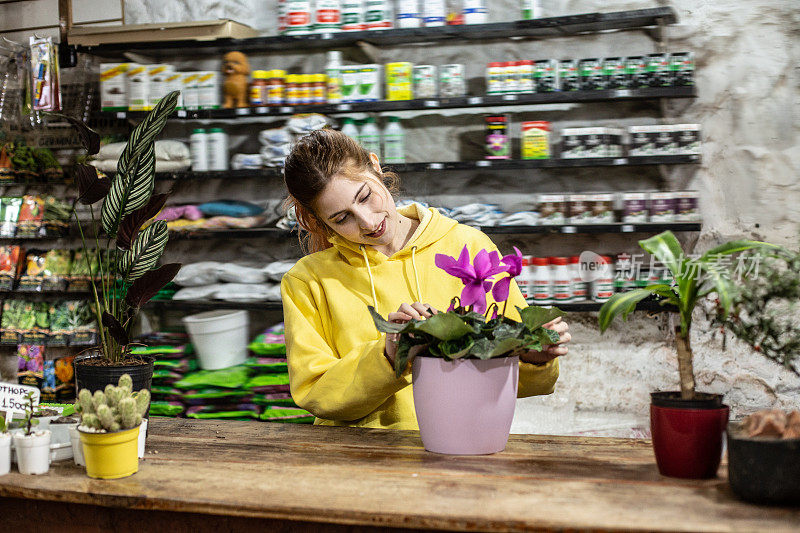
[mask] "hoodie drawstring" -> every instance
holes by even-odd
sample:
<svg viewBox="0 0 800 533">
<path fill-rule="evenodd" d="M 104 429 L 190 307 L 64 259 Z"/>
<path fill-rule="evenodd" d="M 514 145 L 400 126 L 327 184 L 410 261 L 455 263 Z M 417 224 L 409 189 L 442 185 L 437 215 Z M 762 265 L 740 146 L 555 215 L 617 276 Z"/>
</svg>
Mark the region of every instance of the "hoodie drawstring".
<svg viewBox="0 0 800 533">
<path fill-rule="evenodd" d="M 370 266 L 368 257 L 365 246 L 363 244 L 358 247 L 361 251 L 367 268 L 370 284 L 373 302 L 373 307 L 377 310 L 377 300 L 373 277 Z"/>
<path fill-rule="evenodd" d="M 422 297 L 418 275 L 415 259 L 415 252 L 417 248 L 415 245 L 411 249 L 412 269 L 413 269 L 417 295 L 417 301 L 422 303 Z"/>
</svg>

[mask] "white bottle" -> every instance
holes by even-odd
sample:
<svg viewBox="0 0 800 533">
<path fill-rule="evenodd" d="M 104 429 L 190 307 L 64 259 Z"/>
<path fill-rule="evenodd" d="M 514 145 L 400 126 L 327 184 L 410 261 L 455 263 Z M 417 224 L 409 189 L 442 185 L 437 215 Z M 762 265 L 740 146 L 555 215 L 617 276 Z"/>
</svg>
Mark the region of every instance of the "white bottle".
<svg viewBox="0 0 800 533">
<path fill-rule="evenodd" d="M 422 26 L 422 18 L 420 10 L 419 0 L 398 0 L 397 5 L 396 14 L 397 28 L 418 28 Z"/>
<path fill-rule="evenodd" d="M 553 300 L 556 305 L 572 301 L 571 278 L 567 266 L 568 261 L 566 257 L 552 257 L 550 260 L 552 281 L 553 293 Z"/>
<path fill-rule="evenodd" d="M 527 303 L 533 303 L 533 272 L 531 262 L 533 257 L 525 256 L 522 260 L 522 266 L 520 274 L 516 277 L 516 281 L 519 288 Z"/>
<path fill-rule="evenodd" d="M 333 104 L 342 102 L 342 90 L 341 55 L 341 51 L 329 51 L 327 54 L 327 62 L 325 66 L 327 103 Z"/>
<path fill-rule="evenodd" d="M 298 35 L 311 33 L 313 29 L 313 16 L 312 1 L 308 0 L 287 0 L 285 9 L 286 33 L 290 35 Z"/>
<path fill-rule="evenodd" d="M 317 33 L 328 33 L 341 31 L 341 26 L 342 22 L 341 15 L 341 4 L 340 0 L 316 0 L 314 11 L 314 28 Z"/>
<path fill-rule="evenodd" d="M 341 5 L 341 12 L 342 22 L 341 31 L 361 31 L 365 30 L 365 23 L 364 0 L 342 0 Z"/>
<path fill-rule="evenodd" d="M 368 117 L 362 127 L 359 133 L 359 141 L 363 148 L 370 153 L 375 153 L 380 159 L 381 155 L 381 149 L 380 132 L 373 117 Z"/>
<path fill-rule="evenodd" d="M 533 19 L 537 19 L 542 17 L 542 0 L 522 0 L 521 2 L 522 20 Z"/>
<path fill-rule="evenodd" d="M 427 0 L 423 7 L 423 18 L 425 27 L 445 26 L 446 18 L 446 9 L 445 0 Z"/>
<path fill-rule="evenodd" d="M 380 30 L 391 29 L 393 26 L 393 8 L 391 0 L 366 0 L 365 21 L 367 30 Z"/>
<path fill-rule="evenodd" d="M 488 11 L 485 0 L 464 0 L 463 7 L 463 14 L 464 24 L 485 24 L 488 20 Z"/>
<path fill-rule="evenodd" d="M 533 271 L 532 278 L 533 305 L 547 305 L 552 304 L 553 298 L 553 294 L 551 277 L 548 259 L 534 257 L 532 260 Z"/>
<path fill-rule="evenodd" d="M 207 136 L 208 162 L 208 170 L 213 171 L 224 171 L 229 169 L 228 162 L 228 137 L 222 128 L 211 128 Z"/>
<path fill-rule="evenodd" d="M 384 129 L 383 134 L 383 157 L 385 163 L 405 163 L 405 134 L 398 117 L 391 116 L 387 118 L 389 121 Z"/>
<path fill-rule="evenodd" d="M 355 124 L 353 119 L 345 116 L 342 120 L 341 132 L 345 134 L 355 140 L 359 142 L 359 131 Z"/>
<path fill-rule="evenodd" d="M 194 129 L 192 134 L 190 136 L 190 149 L 191 167 L 194 172 L 203 172 L 208 171 L 208 156 L 207 135 L 208 135 L 204 129 Z"/>
<path fill-rule="evenodd" d="M 583 280 L 580 274 L 580 260 L 578 256 L 572 256 L 569 261 L 568 268 L 571 279 L 571 283 L 572 301 L 578 302 L 579 301 L 584 301 L 588 299 L 587 282 Z"/>
<path fill-rule="evenodd" d="M 602 256 L 598 278 L 593 281 L 592 288 L 592 294 L 594 302 L 603 303 L 609 300 L 614 293 L 613 280 L 613 273 L 611 269 L 611 259 L 607 256 Z"/>
</svg>

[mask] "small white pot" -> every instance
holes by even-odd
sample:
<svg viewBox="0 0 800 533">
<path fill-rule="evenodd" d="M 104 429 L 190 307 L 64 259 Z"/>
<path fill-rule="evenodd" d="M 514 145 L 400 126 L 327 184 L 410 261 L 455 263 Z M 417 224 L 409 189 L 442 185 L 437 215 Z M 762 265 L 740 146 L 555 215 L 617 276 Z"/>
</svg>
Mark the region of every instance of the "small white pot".
<svg viewBox="0 0 800 533">
<path fill-rule="evenodd" d="M 70 439 L 73 453 L 73 458 L 76 465 L 81 466 L 85 466 L 85 462 L 83 454 L 83 450 L 79 432 L 76 426 L 69 428 Z"/>
<path fill-rule="evenodd" d="M 16 451 L 19 471 L 23 474 L 44 474 L 48 472 L 50 461 L 50 444 L 51 434 L 49 430 L 40 430 L 32 433 L 31 435 L 27 436 L 22 433 L 18 433 L 14 435 L 14 443 Z"/>
<path fill-rule="evenodd" d="M 140 459 L 144 457 L 147 427 L 148 423 L 148 419 L 143 419 L 140 428 L 138 438 L 138 456 Z"/>
<path fill-rule="evenodd" d="M 9 433 L 0 433 L 0 475 L 8 474 L 10 470 L 11 456 L 11 448 L 12 438 Z"/>
<path fill-rule="evenodd" d="M 51 422 L 49 426 L 49 429 L 51 433 L 51 444 L 70 444 L 70 434 L 69 429 L 72 427 L 77 427 L 78 423 L 77 422 L 69 424 L 55 424 Z M 44 429 L 43 427 L 38 429 Z"/>
</svg>

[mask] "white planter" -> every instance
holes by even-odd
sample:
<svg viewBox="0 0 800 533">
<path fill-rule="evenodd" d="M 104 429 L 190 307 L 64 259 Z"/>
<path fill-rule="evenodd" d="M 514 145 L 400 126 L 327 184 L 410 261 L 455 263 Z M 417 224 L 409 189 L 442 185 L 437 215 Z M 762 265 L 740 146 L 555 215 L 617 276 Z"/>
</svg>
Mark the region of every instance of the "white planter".
<svg viewBox="0 0 800 533">
<path fill-rule="evenodd" d="M 23 474 L 44 474 L 48 472 L 50 460 L 50 444 L 51 434 L 49 430 L 37 431 L 28 436 L 21 433 L 14 434 L 14 443 L 16 451 L 19 471 Z"/>
<path fill-rule="evenodd" d="M 10 470 L 11 456 L 11 448 L 12 438 L 9 433 L 0 433 L 0 475 L 8 474 Z"/>
<path fill-rule="evenodd" d="M 73 458 L 76 465 L 81 466 L 85 466 L 85 462 L 83 454 L 82 443 L 80 438 L 80 434 L 77 429 L 77 426 L 69 428 L 70 440 L 72 448 L 73 454 Z"/>
<path fill-rule="evenodd" d="M 147 427 L 148 423 L 148 419 L 143 419 L 140 428 L 138 438 L 138 456 L 140 459 L 144 457 Z"/>
<path fill-rule="evenodd" d="M 247 311 L 225 310 L 215 310 L 184 317 L 183 322 L 190 336 L 192 343 L 196 349 L 199 366 L 206 370 L 215 370 L 237 365 L 244 363 L 247 357 L 249 316 Z"/>
<path fill-rule="evenodd" d="M 51 431 L 51 444 L 70 444 L 70 433 L 69 429 L 72 427 L 77 427 L 77 422 L 69 424 L 56 424 L 51 422 L 48 429 Z M 45 428 L 37 428 L 41 430 Z"/>
</svg>

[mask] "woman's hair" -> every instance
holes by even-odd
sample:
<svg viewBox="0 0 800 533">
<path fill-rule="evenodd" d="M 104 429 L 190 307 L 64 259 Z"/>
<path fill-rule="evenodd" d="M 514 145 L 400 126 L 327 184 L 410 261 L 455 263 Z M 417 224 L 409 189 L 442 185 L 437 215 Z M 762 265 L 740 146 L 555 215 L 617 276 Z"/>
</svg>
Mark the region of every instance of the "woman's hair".
<svg viewBox="0 0 800 533">
<path fill-rule="evenodd" d="M 338 175 L 345 177 L 358 175 L 366 171 L 391 192 L 397 192 L 399 177 L 392 172 L 376 172 L 370 159 L 370 154 L 353 139 L 342 132 L 326 128 L 315 131 L 299 139 L 292 149 L 285 162 L 284 179 L 289 195 L 283 206 L 288 209 L 294 206 L 297 222 L 300 227 L 299 240 L 305 254 L 323 250 L 331 246 L 328 240 L 331 231 L 321 218 L 313 211 L 312 203 L 331 181 Z"/>
</svg>

